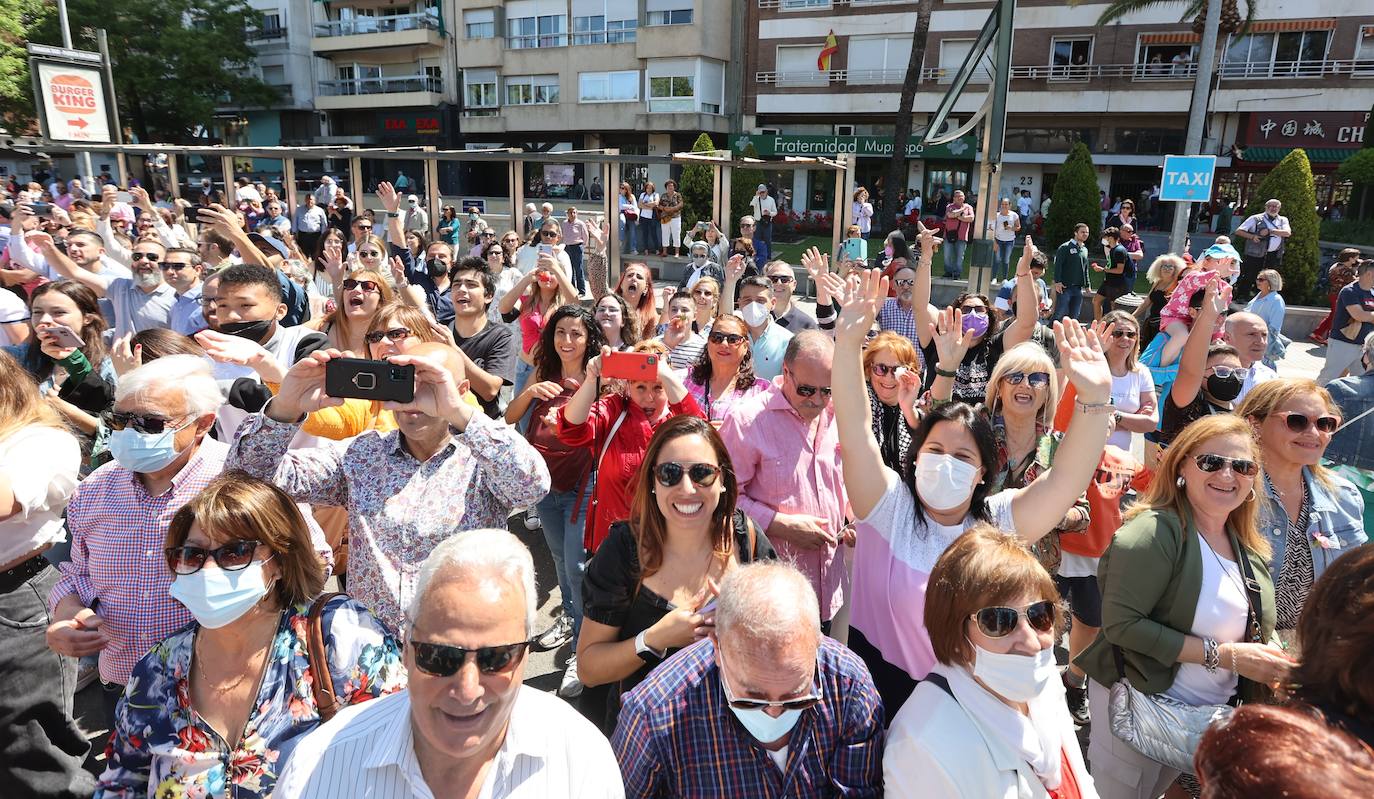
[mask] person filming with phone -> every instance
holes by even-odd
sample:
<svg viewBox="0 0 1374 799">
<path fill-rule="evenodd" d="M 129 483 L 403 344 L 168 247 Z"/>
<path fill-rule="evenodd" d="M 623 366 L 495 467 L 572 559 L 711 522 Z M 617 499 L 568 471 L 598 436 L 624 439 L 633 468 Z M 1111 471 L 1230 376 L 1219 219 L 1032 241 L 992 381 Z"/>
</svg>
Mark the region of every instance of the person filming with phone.
<svg viewBox="0 0 1374 799">
<path fill-rule="evenodd" d="M 458 530 L 504 526 L 512 508 L 531 506 L 547 493 L 551 479 L 542 457 L 515 429 L 491 419 L 463 398 L 469 387 L 460 353 L 449 345 L 426 342 L 384 361 L 358 361 L 334 349 L 313 352 L 290 369 L 271 403 L 244 423 L 229 453 L 230 464 L 276 484 L 297 501 L 346 507 L 350 534 L 349 591 L 393 630 L 401 629 L 404 608 L 413 600 L 420 564 L 435 546 Z M 343 404 L 347 396 L 387 399 L 383 406 L 393 412 L 398 429 L 387 433 L 369 431 L 351 440 L 309 449 L 287 449 L 308 413 Z M 350 390 L 330 394 L 331 372 L 342 375 Z M 413 382 L 386 380 L 413 372 Z"/>
</svg>

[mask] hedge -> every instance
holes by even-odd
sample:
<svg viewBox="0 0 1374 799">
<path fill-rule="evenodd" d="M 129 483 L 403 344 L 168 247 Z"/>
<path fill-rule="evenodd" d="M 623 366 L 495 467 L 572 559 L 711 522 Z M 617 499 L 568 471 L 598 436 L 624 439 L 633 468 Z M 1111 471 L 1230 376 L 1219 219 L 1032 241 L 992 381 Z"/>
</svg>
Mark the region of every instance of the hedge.
<svg viewBox="0 0 1374 799">
<path fill-rule="evenodd" d="M 1086 223 L 1090 229 L 1088 241 L 1093 242 L 1099 234 L 1100 225 L 1101 199 L 1095 169 L 1090 152 L 1084 143 L 1078 142 L 1074 146 L 1064 163 L 1055 182 L 1050 211 L 1044 225 L 1045 241 L 1037 243 L 1040 249 L 1051 252 L 1071 237 L 1077 224 Z"/>
<path fill-rule="evenodd" d="M 1310 163 L 1305 150 L 1298 148 L 1293 150 L 1271 169 L 1256 189 L 1251 192 L 1244 214 L 1246 218 L 1263 211 L 1268 198 L 1277 198 L 1282 204 L 1282 214 L 1288 217 L 1293 234 L 1285 241 L 1283 258 L 1279 270 L 1284 280 L 1283 296 L 1289 305 L 1325 305 L 1325 299 L 1316 289 L 1320 266 L 1319 257 L 1320 220 L 1316 211 L 1315 189 Z M 1243 240 L 1237 240 L 1237 249 L 1243 249 Z"/>
</svg>

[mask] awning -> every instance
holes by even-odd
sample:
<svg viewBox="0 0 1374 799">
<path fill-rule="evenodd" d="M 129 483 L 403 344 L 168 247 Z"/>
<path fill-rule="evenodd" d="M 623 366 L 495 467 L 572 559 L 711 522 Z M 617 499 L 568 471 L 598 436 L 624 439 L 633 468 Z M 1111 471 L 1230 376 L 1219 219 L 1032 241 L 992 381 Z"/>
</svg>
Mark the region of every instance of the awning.
<svg viewBox="0 0 1374 799">
<path fill-rule="evenodd" d="M 1282 20 L 1259 21 L 1252 23 L 1249 29 L 1248 33 L 1272 33 L 1329 30 L 1334 30 L 1336 21 L 1333 17 L 1324 19 Z"/>
<path fill-rule="evenodd" d="M 1200 35 L 1190 32 L 1166 32 L 1160 33 L 1141 34 L 1140 39 L 1140 45 L 1194 45 L 1200 43 Z"/>
<path fill-rule="evenodd" d="M 1281 160 L 1296 148 L 1274 147 L 1248 147 L 1243 149 L 1242 162 L 1252 162 L 1273 163 Z M 1342 162 L 1355 153 L 1359 151 L 1359 148 L 1304 148 L 1309 160 L 1314 163 L 1334 164 Z"/>
</svg>

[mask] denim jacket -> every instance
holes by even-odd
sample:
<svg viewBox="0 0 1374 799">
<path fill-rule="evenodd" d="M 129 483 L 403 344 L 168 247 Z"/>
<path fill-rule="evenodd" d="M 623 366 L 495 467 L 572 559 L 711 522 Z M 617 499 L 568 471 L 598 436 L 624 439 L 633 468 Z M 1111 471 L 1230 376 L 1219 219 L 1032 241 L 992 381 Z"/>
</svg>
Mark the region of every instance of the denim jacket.
<svg viewBox="0 0 1374 799">
<path fill-rule="evenodd" d="M 1374 471 L 1374 413 L 1370 413 L 1334 435 L 1325 453 L 1326 458 L 1338 464 Z M 1344 419 L 1351 420 L 1374 407 L 1374 372 L 1331 381 L 1326 387 L 1340 408 Z"/>
<path fill-rule="evenodd" d="M 1303 467 L 1303 477 L 1311 504 L 1306 540 L 1311 548 L 1315 581 L 1336 558 L 1367 542 L 1362 519 L 1364 508 L 1363 496 L 1354 485 L 1342 477 L 1331 475 L 1332 487 L 1328 488 L 1315 478 L 1310 468 Z M 1270 567 L 1272 578 L 1277 586 L 1287 543 L 1288 516 L 1272 486 L 1265 480 L 1258 521 L 1260 533 L 1269 539 L 1273 551 Z"/>
</svg>

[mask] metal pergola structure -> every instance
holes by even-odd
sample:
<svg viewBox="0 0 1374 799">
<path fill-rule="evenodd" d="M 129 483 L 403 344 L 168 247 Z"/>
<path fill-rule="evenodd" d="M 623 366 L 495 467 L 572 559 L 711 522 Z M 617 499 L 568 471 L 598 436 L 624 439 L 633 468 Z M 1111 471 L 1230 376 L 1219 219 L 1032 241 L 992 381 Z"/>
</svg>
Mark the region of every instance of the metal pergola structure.
<svg viewBox="0 0 1374 799">
<path fill-rule="evenodd" d="M 732 174 L 735 169 L 758 168 L 765 163 L 770 170 L 821 170 L 835 173 L 835 192 L 831 252 L 838 251 L 844 230 L 852 220 L 852 205 L 845 200 L 855 192 L 854 155 L 845 153 L 833 158 L 787 157 L 783 162 L 733 158 L 728 151 L 675 153 L 670 155 L 623 155 L 616 149 L 551 152 L 528 152 L 515 148 L 480 150 L 442 150 L 432 147 L 393 147 L 379 148 L 320 146 L 298 147 L 251 147 L 148 144 L 75 145 L 44 140 L 11 144 L 14 150 L 39 154 L 88 152 L 114 156 L 119 185 L 128 186 L 130 157 L 167 156 L 168 181 L 174 198 L 181 195 L 177 156 L 195 156 L 210 160 L 218 157 L 227 196 L 233 190 L 236 158 L 254 158 L 281 161 L 288 213 L 293 215 L 296 207 L 295 160 L 329 160 L 345 163 L 354 207 L 364 208 L 362 160 L 424 161 L 425 204 L 433 221 L 439 218 L 440 203 L 438 166 L 440 162 L 505 163 L 508 169 L 508 197 L 512 229 L 519 230 L 525 197 L 525 163 L 580 164 L 597 168 L 605 190 L 600 209 L 610 221 L 619 217 L 617 191 L 624 165 L 706 165 L 713 171 L 712 218 L 722 231 L 730 231 Z M 621 269 L 619 226 L 611 223 L 607 247 L 608 270 L 617 280 Z"/>
</svg>

